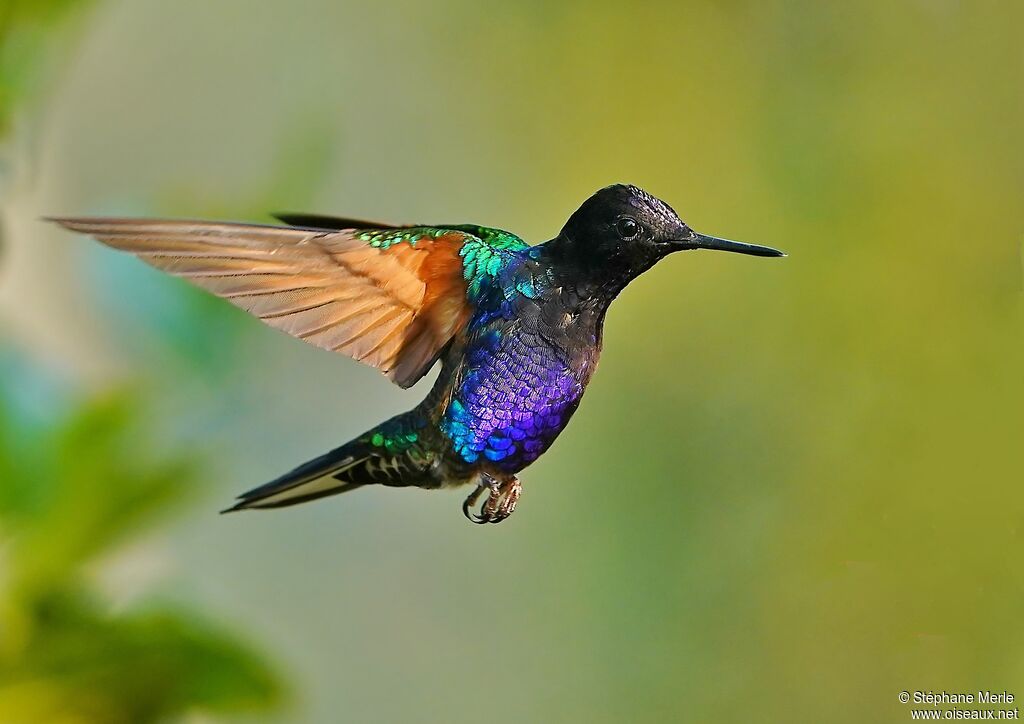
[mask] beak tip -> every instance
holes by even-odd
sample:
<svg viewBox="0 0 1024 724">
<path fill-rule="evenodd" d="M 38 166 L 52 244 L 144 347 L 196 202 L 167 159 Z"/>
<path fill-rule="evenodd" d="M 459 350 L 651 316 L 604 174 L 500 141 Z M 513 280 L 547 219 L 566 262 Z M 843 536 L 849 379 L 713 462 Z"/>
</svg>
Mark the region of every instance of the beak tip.
<svg viewBox="0 0 1024 724">
<path fill-rule="evenodd" d="M 692 232 L 691 248 L 725 251 L 763 257 L 783 257 L 787 256 L 786 252 L 770 247 L 739 242 Z"/>
<path fill-rule="evenodd" d="M 788 257 L 787 253 L 781 250 L 772 247 L 753 245 L 749 245 L 750 250 L 746 253 L 767 258 L 773 258 Z"/>
</svg>

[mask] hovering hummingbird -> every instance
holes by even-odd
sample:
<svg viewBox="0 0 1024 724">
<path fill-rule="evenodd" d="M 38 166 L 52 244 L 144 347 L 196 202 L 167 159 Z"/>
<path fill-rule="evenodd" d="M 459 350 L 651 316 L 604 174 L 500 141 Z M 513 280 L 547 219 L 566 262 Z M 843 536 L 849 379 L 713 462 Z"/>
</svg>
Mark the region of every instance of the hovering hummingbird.
<svg viewBox="0 0 1024 724">
<path fill-rule="evenodd" d="M 317 346 L 342 353 L 373 366 L 402 388 L 413 386 L 440 359 L 442 372 L 421 404 L 378 425 L 357 438 L 239 496 L 238 502 L 225 511 L 288 506 L 374 484 L 435 488 L 476 483 L 462 507 L 467 518 L 476 523 L 499 523 L 514 511 L 523 489 L 517 474 L 544 453 L 570 420 L 598 364 L 606 310 L 627 284 L 673 251 L 708 249 L 771 257 L 785 256 L 776 249 L 707 236 L 691 230 L 667 204 L 633 185 L 612 185 L 587 198 L 554 239 L 533 247 L 508 231 L 467 224 L 397 226 L 317 215 L 285 214 L 275 217 L 287 226 L 116 218 L 58 218 L 53 221 L 99 240 L 222 297 L 274 327 Z"/>
</svg>

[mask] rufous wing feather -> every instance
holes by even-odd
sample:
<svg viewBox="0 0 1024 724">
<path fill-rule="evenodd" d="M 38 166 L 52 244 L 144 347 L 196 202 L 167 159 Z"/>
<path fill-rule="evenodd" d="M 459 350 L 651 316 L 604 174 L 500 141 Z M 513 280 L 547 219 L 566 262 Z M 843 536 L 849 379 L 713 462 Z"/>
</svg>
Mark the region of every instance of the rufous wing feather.
<svg viewBox="0 0 1024 724">
<path fill-rule="evenodd" d="M 457 230 L 446 230 L 419 238 L 415 244 L 401 243 L 378 249 L 359 238 L 360 231 L 316 229 L 230 223 L 106 218 L 58 218 L 52 220 L 69 229 L 90 235 L 111 247 L 130 252 L 152 266 L 182 278 L 231 302 L 273 327 L 325 349 L 340 352 L 380 369 L 399 386 L 410 387 L 428 371 L 442 350 L 470 317 L 459 249 L 469 236 Z"/>
</svg>

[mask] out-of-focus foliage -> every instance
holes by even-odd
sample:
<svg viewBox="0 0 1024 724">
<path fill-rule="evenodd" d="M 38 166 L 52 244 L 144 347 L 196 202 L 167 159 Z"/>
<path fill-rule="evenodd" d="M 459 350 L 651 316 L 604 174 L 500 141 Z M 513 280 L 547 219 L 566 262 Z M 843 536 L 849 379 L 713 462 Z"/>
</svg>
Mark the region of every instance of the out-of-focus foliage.
<svg viewBox="0 0 1024 724">
<path fill-rule="evenodd" d="M 0 388 L 0 682 L 0 721 L 23 724 L 61 722 L 108 724 L 154 722 L 192 710 L 219 712 L 263 708 L 276 704 L 281 690 L 275 675 L 253 651 L 215 625 L 188 611 L 151 605 L 116 611 L 97 584 L 95 566 L 139 533 L 157 523 L 194 491 L 198 480 L 193 463 L 159 453 L 144 433 L 145 418 L 126 395 L 77 402 L 58 420 L 32 420 L 15 402 L 10 378 Z M 4 369 L 24 385 L 26 371 L 8 363 Z"/>
<path fill-rule="evenodd" d="M 54 70 L 68 49 L 60 46 L 70 42 L 73 29 L 69 18 L 92 3 L 93 0 L 0 0 L 0 245 L 4 240 L 6 229 L 5 211 L 13 182 L 9 175 L 15 163 L 9 143 L 16 109 L 23 109 L 43 95 L 40 90 L 47 85 L 48 71 Z M 25 130 L 26 144 L 31 144 L 30 134 Z"/>
<path fill-rule="evenodd" d="M 69 16 L 91 4 L 94 0 L 4 0 L 0 5 L 0 141 L 7 134 L 15 109 L 21 104 L 37 97 L 40 87 L 44 83 L 45 71 L 51 68 L 55 60 L 63 57 L 62 49 L 56 46 L 59 39 L 70 40 L 63 34 Z"/>
<path fill-rule="evenodd" d="M 134 724 L 166 721 L 190 712 L 223 713 L 267 709 L 278 703 L 282 689 L 272 668 L 248 646 L 221 627 L 182 607 L 140 603 L 126 610 L 116 608 L 96 576 L 108 558 L 163 519 L 194 491 L 200 479 L 193 458 L 158 450 L 145 431 L 152 427 L 140 410 L 138 396 L 126 392 L 54 404 L 60 395 L 33 396 L 48 385 L 5 343 L 0 343 L 0 618 L 0 722 L 15 724 Z M 86 3 L 8 0 L 0 6 L 0 143 L 7 136 L 15 108 L 40 90 L 43 68 L 59 54 L 54 47 L 58 28 L 68 11 Z"/>
</svg>

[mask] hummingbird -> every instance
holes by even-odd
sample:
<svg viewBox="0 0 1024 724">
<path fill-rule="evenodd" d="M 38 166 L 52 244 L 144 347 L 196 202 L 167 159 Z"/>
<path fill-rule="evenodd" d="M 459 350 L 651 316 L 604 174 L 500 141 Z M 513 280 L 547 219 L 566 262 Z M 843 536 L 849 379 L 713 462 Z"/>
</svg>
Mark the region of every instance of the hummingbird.
<svg viewBox="0 0 1024 724">
<path fill-rule="evenodd" d="M 533 247 L 509 231 L 470 224 L 393 225 L 311 214 L 278 214 L 281 225 L 124 218 L 55 218 L 50 220 L 96 239 L 223 298 L 283 332 L 373 366 L 402 388 L 411 387 L 439 362 L 442 370 L 425 398 L 412 409 L 246 493 L 224 512 L 285 507 L 373 485 L 435 489 L 474 484 L 461 510 L 474 523 L 499 523 L 514 513 L 523 490 L 518 474 L 547 450 L 572 418 L 599 362 L 606 313 L 612 301 L 633 280 L 673 252 L 706 249 L 769 257 L 786 256 L 780 250 L 705 235 L 692 230 L 668 204 L 633 185 L 615 184 L 593 193 L 571 216 L 555 238 Z"/>
</svg>

